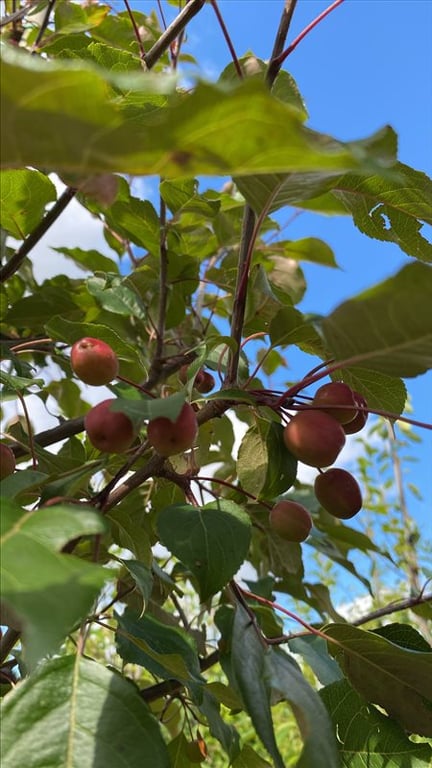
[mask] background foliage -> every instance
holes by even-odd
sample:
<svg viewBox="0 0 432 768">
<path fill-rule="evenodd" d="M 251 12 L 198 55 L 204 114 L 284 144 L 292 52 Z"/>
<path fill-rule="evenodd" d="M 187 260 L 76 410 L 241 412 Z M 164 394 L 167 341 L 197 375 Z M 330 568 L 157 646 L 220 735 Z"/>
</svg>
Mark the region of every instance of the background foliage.
<svg viewBox="0 0 432 768">
<path fill-rule="evenodd" d="M 244 767 L 429 766 L 432 729 L 432 671 L 429 543 L 421 540 L 407 503 L 403 469 L 421 419 L 407 417 L 409 380 L 430 371 L 432 358 L 432 249 L 421 228 L 432 223 L 432 183 L 424 173 L 397 161 L 397 137 L 391 127 L 349 143 L 308 128 L 308 110 L 292 76 L 281 67 L 293 46 L 285 48 L 295 2 L 280 3 L 281 20 L 269 61 L 237 56 L 213 83 L 206 80 L 188 51 L 185 30 L 192 18 L 198 33 L 204 0 L 185 3 L 168 30 L 160 20 L 160 4 L 148 15 L 125 6 L 119 12 L 100 2 L 8 2 L 2 27 L 1 326 L 4 442 L 14 450 L 18 470 L 1 481 L 3 765 L 8 768 L 56 765 L 186 767 L 207 759 L 210 765 Z M 309 397 L 325 374 L 342 379 L 367 399 L 369 409 L 379 415 L 357 438 L 361 447 L 355 470 L 365 496 L 359 525 L 334 519 L 315 499 L 312 481 L 283 444 L 281 425 L 304 389 Z M 328 315 L 302 313 L 298 307 L 307 287 L 301 264 L 308 261 L 335 270 L 336 258 L 328 244 L 305 233 L 300 240 L 288 240 L 274 215 L 286 206 L 328 215 L 347 215 L 366 237 L 397 243 L 405 257 L 399 272 L 342 303 Z M 71 371 L 69 346 L 86 335 L 108 342 L 120 360 L 120 375 L 107 389 L 136 426 L 137 439 L 127 454 L 101 454 L 84 432 L 83 415 L 108 393 L 84 386 Z M 52 257 L 71 267 L 43 280 L 36 279 L 31 251 L 74 199 L 102 225 L 107 249 L 58 247 Z M 146 440 L 146 423 L 161 415 L 175 419 L 185 399 L 194 403 L 200 428 L 193 450 L 164 460 Z M 300 501 L 311 513 L 314 525 L 305 545 L 284 540 L 269 526 L 268 511 L 282 497 Z M 294 347 L 314 357 L 314 372 L 298 371 L 286 382 L 285 355 Z M 147 199 L 135 177 L 158 176 L 158 207 Z M 344 607 L 344 579 L 357 579 L 365 599 Z M 56 418 L 55 428 L 34 422 L 30 395 Z M 204 395 L 193 384 L 200 368 L 213 372 L 215 387 Z M 212 1 L 215 29 L 223 25 L 218 4 Z M 186 383 L 178 374 L 187 365 Z"/>
</svg>

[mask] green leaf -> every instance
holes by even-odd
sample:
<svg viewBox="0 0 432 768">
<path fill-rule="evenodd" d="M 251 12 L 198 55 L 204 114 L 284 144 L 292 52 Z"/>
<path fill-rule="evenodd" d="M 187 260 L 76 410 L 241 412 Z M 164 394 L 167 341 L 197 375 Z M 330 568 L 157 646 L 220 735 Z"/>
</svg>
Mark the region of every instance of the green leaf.
<svg viewBox="0 0 432 768">
<path fill-rule="evenodd" d="M 184 392 L 180 391 L 165 398 L 147 398 L 133 399 L 117 398 L 115 402 L 111 405 L 113 411 L 120 411 L 126 414 L 131 418 L 137 421 L 142 420 L 151 420 L 160 417 L 165 417 L 175 422 L 185 402 L 185 397 Z"/>
<path fill-rule="evenodd" d="M 233 677 L 233 682 L 240 693 L 247 711 L 259 737 L 273 759 L 275 768 L 284 768 L 284 762 L 278 748 L 275 737 L 270 704 L 270 690 L 269 669 L 266 663 L 266 657 L 270 655 L 271 651 L 267 649 L 263 640 L 259 638 L 255 626 L 251 623 L 250 616 L 239 603 L 235 609 L 232 633 L 231 666 Z"/>
<path fill-rule="evenodd" d="M 11 171 L 2 171 L 0 175 L 0 226 L 18 240 L 24 239 L 39 223 L 43 216 L 46 205 L 57 198 L 55 186 L 46 175 L 35 170 L 23 169 L 19 169 Z"/>
<path fill-rule="evenodd" d="M 145 611 L 149 603 L 150 598 L 153 585 L 153 578 L 151 569 L 146 564 L 139 561 L 130 559 L 128 560 L 122 559 L 121 561 L 125 567 L 131 574 L 143 598 L 143 612 Z"/>
<path fill-rule="evenodd" d="M 72 284 L 68 279 L 67 286 L 56 284 L 44 283 L 34 295 L 20 298 L 11 306 L 4 319 L 7 324 L 21 328 L 29 328 L 34 332 L 38 329 L 42 329 L 45 323 L 49 322 L 58 313 L 60 306 L 64 317 L 77 314 L 78 307 L 73 298 Z"/>
<path fill-rule="evenodd" d="M 47 478 L 47 474 L 31 469 L 27 469 L 14 473 L 1 480 L 1 496 L 10 499 L 16 498 L 21 492 L 39 488 Z"/>
<path fill-rule="evenodd" d="M 271 246 L 275 253 L 279 254 L 285 258 L 293 259 L 297 261 L 304 261 L 313 263 L 328 267 L 337 268 L 337 265 L 333 251 L 327 243 L 315 237 L 309 237 L 294 241 L 277 241 Z"/>
<path fill-rule="evenodd" d="M 394 377 L 413 377 L 425 372 L 432 366 L 432 316 L 430 299 L 432 294 L 432 268 L 419 263 L 413 263 L 404 267 L 394 276 L 341 305 L 321 322 L 326 343 L 332 355 L 338 360 L 347 360 L 347 367 L 358 365 Z"/>
<path fill-rule="evenodd" d="M 198 656 L 193 641 L 188 634 L 175 627 L 165 625 L 149 614 L 139 617 L 128 607 L 122 615 L 116 615 L 118 626 L 116 637 L 116 643 L 118 652 L 125 662 L 138 664 L 157 676 L 165 679 L 174 678 L 188 684 L 194 683 L 198 684 L 202 683 Z"/>
<path fill-rule="evenodd" d="M 4 599 L 23 622 L 25 658 L 31 668 L 46 654 L 55 651 L 68 632 L 87 614 L 109 574 L 101 567 L 66 554 L 59 554 L 59 550 L 69 541 L 80 536 L 104 533 L 105 523 L 99 514 L 93 511 L 62 505 L 39 509 L 36 513 L 26 512 L 4 497 L 2 503 L 1 537 L 2 594 Z"/>
<path fill-rule="evenodd" d="M 432 753 L 431 747 L 426 744 L 412 742 L 402 728 L 356 693 L 345 678 L 326 686 L 319 693 L 332 719 L 335 730 L 338 735 L 339 750 L 343 768 L 364 768 L 364 766 L 392 768 L 427 768 L 430 764 Z"/>
<path fill-rule="evenodd" d="M 34 378 L 30 379 L 9 374 L 4 371 L 0 371 L 0 381 L 5 388 L 2 393 L 2 396 L 7 398 L 9 392 L 7 391 L 15 393 L 19 392 L 21 393 L 33 386 L 42 387 L 44 382 L 43 379 L 38 379 Z"/>
<path fill-rule="evenodd" d="M 381 706 L 406 730 L 424 736 L 432 736 L 432 653 L 428 652 L 414 651 L 402 648 L 375 633 L 347 625 L 333 624 L 324 629 L 325 634 L 338 643 L 329 642 L 329 650 L 336 659 L 357 692 L 369 701 Z"/>
<path fill-rule="evenodd" d="M 133 685 L 116 673 L 99 664 L 77 655 L 53 659 L 41 665 L 26 679 L 4 698 L 2 704 L 4 732 L 2 742 L 2 768 L 38 768 L 42 766 L 69 766 L 73 768 L 95 768 L 99 766 L 124 766 L 128 768 L 169 768 L 170 764 L 166 747 L 157 722 Z"/>
<path fill-rule="evenodd" d="M 272 95 L 279 99 L 283 102 L 290 105 L 298 110 L 304 120 L 308 117 L 307 109 L 294 79 L 289 73 L 284 70 L 280 70 L 272 86 Z M 269 63 L 252 55 L 247 55 L 239 58 L 239 62 L 245 77 L 254 78 L 264 83 Z M 230 62 L 220 75 L 219 82 L 225 82 L 238 83 L 238 75 L 237 68 L 233 62 Z"/>
<path fill-rule="evenodd" d="M 160 185 L 160 192 L 162 197 L 166 204 L 173 214 L 188 213 L 194 213 L 206 218 L 212 219 L 218 212 L 220 208 L 220 201 L 207 199 L 205 195 L 198 194 L 198 181 L 195 179 L 175 179 L 173 180 L 163 180 Z"/>
<path fill-rule="evenodd" d="M 432 246 L 420 233 L 423 223 L 432 223 L 432 182 L 425 174 L 400 163 L 395 163 L 392 174 L 367 174 L 365 178 L 352 174 L 341 174 L 324 172 L 315 173 L 264 174 L 234 178 L 238 189 L 255 211 L 260 214 L 264 209 L 268 214 L 286 205 L 337 215 L 351 214 L 356 225 L 363 233 L 373 238 L 398 244 L 403 251 L 409 255 L 428 262 L 432 261 Z"/>
<path fill-rule="evenodd" d="M 160 248 L 160 227 L 159 218 L 152 204 L 148 200 L 144 201 L 132 196 L 126 201 L 118 201 L 109 207 L 106 213 L 107 223 L 112 227 L 114 231 L 154 254 L 158 256 Z"/>
<path fill-rule="evenodd" d="M 152 560 L 152 555 L 150 539 L 136 515 L 135 515 L 121 504 L 110 510 L 107 516 L 112 525 L 112 535 L 116 543 L 132 552 L 142 565 L 150 567 Z"/>
<path fill-rule="evenodd" d="M 234 762 L 231 768 L 271 768 L 271 765 L 265 760 L 258 755 L 253 748 L 246 744 L 242 749 L 238 757 Z"/>
<path fill-rule="evenodd" d="M 274 316 L 271 322 L 269 331 L 271 340 L 273 346 L 286 346 L 293 344 L 299 346 L 303 351 L 325 357 L 322 340 L 315 329 L 311 318 L 304 315 L 294 307 L 289 306 L 285 306 Z"/>
<path fill-rule="evenodd" d="M 328 768 L 339 768 L 339 758 L 336 741 L 327 712 L 320 699 L 318 694 L 306 680 L 296 662 L 281 650 L 271 649 L 266 659 L 266 670 L 273 694 L 289 702 L 293 710 L 304 744 L 302 752 L 296 766 L 300 768 L 319 768 L 324 765 Z"/>
<path fill-rule="evenodd" d="M 168 97 L 168 106 L 156 109 L 157 119 L 138 120 L 128 112 L 127 103 L 139 93 L 142 103 L 150 106 L 155 93 L 174 90 L 174 79 L 149 73 L 120 75 L 64 61 L 45 61 L 8 48 L 3 55 L 2 154 L 4 167 L 29 166 L 83 173 L 110 171 L 137 175 L 156 174 L 167 177 L 213 174 L 222 175 L 288 171 L 354 171 L 376 173 L 394 164 L 396 145 L 393 131 L 389 128 L 367 139 L 346 144 L 304 127 L 301 112 L 271 95 L 263 83 L 253 79 L 231 86 L 199 83 L 189 95 Z M 248 125 L 246 133 L 231 129 L 235 124 Z M 111 89 L 112 85 L 128 94 L 123 99 Z M 47 121 L 50 126 L 50 141 L 45 137 Z"/>
<path fill-rule="evenodd" d="M 222 499 L 197 508 L 186 504 L 176 504 L 163 509 L 158 517 L 157 527 L 161 542 L 190 569 L 198 582 L 200 598 L 202 602 L 218 592 L 235 574 L 247 555 L 251 533 L 251 523 L 248 515 L 234 502 Z"/>
<path fill-rule="evenodd" d="M 399 415 L 402 413 L 405 407 L 407 396 L 407 391 L 404 382 L 399 378 L 381 373 L 372 370 L 357 367 L 350 369 L 339 369 L 338 374 L 342 380 L 354 390 L 360 392 L 366 399 L 369 407 L 387 411 Z"/>
<path fill-rule="evenodd" d="M 115 261 L 102 254 L 98 251 L 93 249 L 89 250 L 84 250 L 80 248 L 72 248 L 60 247 L 51 249 L 62 254 L 80 266 L 86 271 L 118 272 L 118 267 Z"/>
<path fill-rule="evenodd" d="M 237 474 L 243 488 L 257 497 L 271 499 L 288 490 L 293 484 L 296 478 L 297 468 L 297 462 L 287 449 L 282 438 L 283 428 L 278 424 L 257 420 L 257 423 L 246 432 L 239 447 L 237 462 Z"/>
<path fill-rule="evenodd" d="M 291 651 L 296 654 L 301 655 L 304 660 L 311 668 L 322 685 L 329 685 L 342 677 L 342 673 L 339 667 L 333 658 L 329 655 L 326 642 L 323 638 L 316 635 L 307 635 L 303 637 L 298 637 L 290 640 L 288 644 Z"/>
<path fill-rule="evenodd" d="M 432 653 L 432 647 L 428 644 L 424 638 L 414 627 L 407 624 L 393 623 L 372 630 L 374 633 L 386 638 L 400 647 L 413 650 Z"/>
<path fill-rule="evenodd" d="M 301 172 L 264 174 L 243 176 L 236 176 L 234 180 L 241 194 L 258 215 L 264 210 L 269 214 L 285 206 L 292 206 L 299 207 L 305 201 L 319 199 L 325 197 L 326 212 L 331 213 L 347 214 L 346 207 L 331 195 L 326 193 L 330 192 L 342 176 L 338 171 L 329 172 Z"/>
<path fill-rule="evenodd" d="M 221 716 L 219 705 L 215 697 L 206 686 L 201 693 L 200 690 L 201 699 L 198 705 L 201 712 L 203 713 L 207 720 L 210 732 L 221 744 L 223 748 L 231 760 L 235 759 L 239 753 L 239 735 L 234 727 L 226 723 Z"/>
<path fill-rule="evenodd" d="M 387 179 L 374 175 L 364 179 L 348 174 L 341 179 L 333 193 L 346 207 L 352 215 L 355 224 L 364 234 L 381 241 L 394 242 L 406 253 L 423 261 L 432 262 L 432 244 L 425 239 L 420 232 L 423 221 L 432 225 L 432 180 L 422 173 L 400 163 L 395 166 L 399 178 Z"/>
<path fill-rule="evenodd" d="M 112 281 L 108 281 L 98 276 L 92 276 L 87 281 L 87 287 L 90 294 L 94 297 L 101 307 L 109 312 L 129 317 L 131 316 L 143 320 L 146 318 L 146 310 L 139 296 L 132 290 L 122 283 L 121 279 L 116 277 Z"/>
</svg>

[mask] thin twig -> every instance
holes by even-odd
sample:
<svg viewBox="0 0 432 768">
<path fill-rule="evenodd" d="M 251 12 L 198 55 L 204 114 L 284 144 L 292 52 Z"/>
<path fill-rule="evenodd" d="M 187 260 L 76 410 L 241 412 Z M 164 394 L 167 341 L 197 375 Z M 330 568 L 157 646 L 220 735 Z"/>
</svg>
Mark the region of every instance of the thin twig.
<svg viewBox="0 0 432 768">
<path fill-rule="evenodd" d="M 133 27 L 134 32 L 140 51 L 140 57 L 142 61 L 144 66 L 146 66 L 145 60 L 146 54 L 142 39 L 137 25 L 132 11 L 129 4 L 128 0 L 123 0 L 125 5 Z"/>
<path fill-rule="evenodd" d="M 20 402 L 23 409 L 25 422 L 26 422 L 28 435 L 29 447 L 30 452 L 32 459 L 32 468 L 37 470 L 37 459 L 35 451 L 34 438 L 33 430 L 30 419 L 25 399 L 22 393 L 16 390 L 16 394 Z"/>
<path fill-rule="evenodd" d="M 191 19 L 204 7 L 206 0 L 190 0 L 185 7 L 168 27 L 165 31 L 152 47 L 145 57 L 145 63 L 150 70 L 157 61 L 186 26 Z"/>
<path fill-rule="evenodd" d="M 35 55 L 48 25 L 50 16 L 55 4 L 56 0 L 49 0 L 45 14 L 42 22 L 39 29 L 38 34 L 34 43 L 32 46 L 31 54 Z"/>
<path fill-rule="evenodd" d="M 309 24 L 303 30 L 287 48 L 286 50 L 282 52 L 278 58 L 278 63 L 281 65 L 308 33 L 314 29 L 325 17 L 345 1 L 343 0 L 336 0 L 332 4 L 321 13 Z"/>
<path fill-rule="evenodd" d="M 222 15 L 220 11 L 216 0 L 210 0 L 210 3 L 214 11 L 231 55 L 237 74 L 240 79 L 243 79 L 243 73 L 237 56 L 230 36 Z"/>
<path fill-rule="evenodd" d="M 354 626 L 359 626 L 374 620 L 394 613 L 413 608 L 415 607 L 432 601 L 432 593 L 421 594 L 393 603 L 371 612 L 350 623 Z"/>
<path fill-rule="evenodd" d="M 281 68 L 282 62 L 279 62 L 279 58 L 283 50 L 297 1 L 298 0 L 287 0 L 282 14 L 273 49 L 266 75 L 266 82 L 269 88 L 271 88 Z"/>
<path fill-rule="evenodd" d="M 0 282 L 3 282 L 17 272 L 26 257 L 61 214 L 76 194 L 77 189 L 72 187 L 66 187 L 66 188 L 56 202 L 36 227 L 23 242 L 19 248 L 5 265 L 0 270 Z"/>
<path fill-rule="evenodd" d="M 22 19 L 27 15 L 34 11 L 36 7 L 39 3 L 39 0 L 35 0 L 29 5 L 27 5 L 0 19 L 0 28 L 4 27 L 10 23 L 14 23 Z"/>
</svg>

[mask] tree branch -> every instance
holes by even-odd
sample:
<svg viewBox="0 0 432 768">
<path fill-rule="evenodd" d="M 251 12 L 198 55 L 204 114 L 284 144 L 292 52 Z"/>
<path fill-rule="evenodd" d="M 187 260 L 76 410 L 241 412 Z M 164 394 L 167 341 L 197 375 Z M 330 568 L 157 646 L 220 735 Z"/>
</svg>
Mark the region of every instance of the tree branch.
<svg viewBox="0 0 432 768">
<path fill-rule="evenodd" d="M 168 48 L 170 45 L 186 26 L 191 19 L 203 8 L 206 0 L 190 0 L 185 7 L 168 27 L 145 56 L 144 60 L 148 69 L 152 68 L 156 62 Z"/>
<path fill-rule="evenodd" d="M 282 54 L 294 11 L 298 0 L 286 0 L 285 6 L 283 10 L 272 53 L 269 63 L 266 75 L 266 81 L 269 88 L 271 88 L 281 68 L 282 64 L 279 60 L 280 55 Z"/>
<path fill-rule="evenodd" d="M 17 272 L 25 258 L 57 219 L 76 194 L 77 189 L 72 187 L 66 187 L 66 188 L 56 202 L 36 227 L 23 242 L 19 248 L 6 264 L 0 270 L 0 282 L 3 282 Z"/>
<path fill-rule="evenodd" d="M 162 368 L 162 356 L 164 344 L 166 313 L 168 294 L 168 260 L 166 236 L 166 205 L 161 194 L 160 197 L 160 261 L 159 284 L 159 303 L 158 318 L 156 330 L 156 347 L 147 379 L 144 385 L 147 389 L 151 389 L 155 385 L 158 380 L 158 376 Z"/>
<path fill-rule="evenodd" d="M 387 615 L 416 607 L 420 605 L 432 602 L 432 592 L 430 593 L 421 593 L 418 595 L 393 603 L 371 612 L 350 623 L 354 626 L 360 626 L 364 624 Z"/>
</svg>

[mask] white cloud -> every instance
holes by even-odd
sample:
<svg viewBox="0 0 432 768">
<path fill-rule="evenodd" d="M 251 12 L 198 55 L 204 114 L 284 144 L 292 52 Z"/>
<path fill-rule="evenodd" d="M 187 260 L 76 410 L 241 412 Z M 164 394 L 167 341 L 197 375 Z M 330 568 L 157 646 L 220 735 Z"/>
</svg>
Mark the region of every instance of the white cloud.
<svg viewBox="0 0 432 768">
<path fill-rule="evenodd" d="M 71 260 L 52 250 L 55 247 L 82 248 L 86 250 L 93 249 L 97 250 L 105 255 L 116 258 L 115 254 L 109 247 L 103 235 L 103 223 L 94 216 L 74 199 L 73 199 L 31 252 L 31 257 L 35 278 L 39 282 L 61 274 L 74 278 L 83 276 L 83 271 Z M 66 186 L 53 174 L 51 178 L 59 195 L 64 190 Z"/>
</svg>

